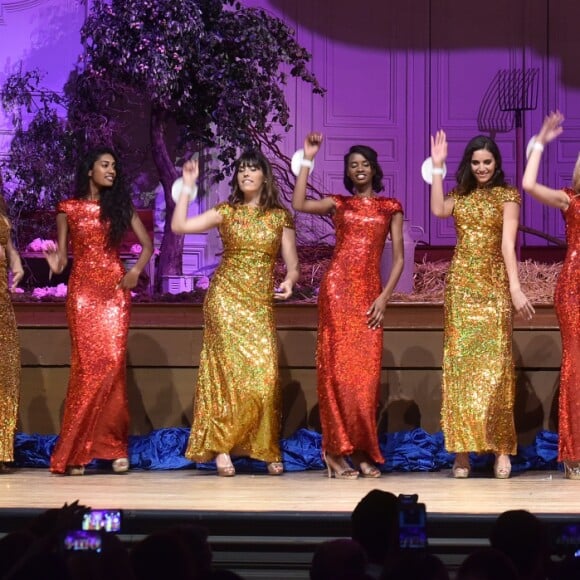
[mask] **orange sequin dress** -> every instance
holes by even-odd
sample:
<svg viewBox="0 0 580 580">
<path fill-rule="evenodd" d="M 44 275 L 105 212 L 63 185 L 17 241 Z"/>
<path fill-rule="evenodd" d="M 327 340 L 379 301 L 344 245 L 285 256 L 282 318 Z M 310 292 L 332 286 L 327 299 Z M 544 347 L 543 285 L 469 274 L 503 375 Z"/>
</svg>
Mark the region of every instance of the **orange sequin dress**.
<svg viewBox="0 0 580 580">
<path fill-rule="evenodd" d="M 336 230 L 336 244 L 332 259 L 321 283 L 318 300 L 319 317 L 317 347 L 318 394 L 324 451 L 334 454 L 349 455 L 356 451 L 366 452 L 373 461 L 380 463 L 384 461 L 378 445 L 376 418 L 378 405 L 383 343 L 383 331 L 368 328 L 366 313 L 381 291 L 380 262 L 393 213 L 402 212 L 401 203 L 394 198 L 347 196 L 335 195 L 334 223 Z"/>
<path fill-rule="evenodd" d="M 455 199 L 453 214 L 457 235 L 457 244 L 447 276 L 445 290 L 445 318 L 442 387 L 442 425 L 447 450 L 451 452 L 476 452 L 515 453 L 517 444 L 514 421 L 515 377 L 512 347 L 512 324 L 513 312 L 507 273 L 501 249 L 502 239 L 504 204 L 508 202 L 521 203 L 520 193 L 513 187 L 495 187 L 472 190 L 468 195 L 461 195 L 455 190 L 449 194 Z"/>
<path fill-rule="evenodd" d="M 16 429 L 19 397 L 20 377 L 21 364 L 20 359 L 20 349 L 14 312 L 7 284 L 7 263 L 6 248 L 10 233 L 10 226 L 0 215 L 0 245 L 4 250 L 0 259 L 0 462 L 10 462 L 14 460 L 14 437 Z"/>
<path fill-rule="evenodd" d="M 116 250 L 108 248 L 106 242 L 106 230 L 99 217 L 100 207 L 98 202 L 81 199 L 72 199 L 58 204 L 57 211 L 66 214 L 72 248 L 73 262 L 68 288 L 66 309 L 71 339 L 71 361 L 70 374 L 60 434 L 51 458 L 51 471 L 62 474 L 69 465 L 85 465 L 95 458 L 112 460 L 128 456 L 128 436 L 129 416 L 126 389 L 126 354 L 130 312 L 130 291 L 116 288 L 126 271 Z"/>
<path fill-rule="evenodd" d="M 562 357 L 560 379 L 559 406 L 559 461 L 580 462 L 580 199 L 574 190 L 566 188 L 565 191 L 570 198 L 570 206 L 563 214 L 566 226 L 567 251 L 564 263 L 557 282 L 554 299 L 562 340 Z"/>
<path fill-rule="evenodd" d="M 279 252 L 284 228 L 295 228 L 290 214 L 283 209 L 261 210 L 255 207 L 223 203 L 214 207 L 223 219 L 219 229 L 224 251 L 220 264 L 211 281 L 204 303 L 204 334 L 195 395 L 192 428 L 185 455 L 188 459 L 201 462 L 211 460 L 218 453 L 231 452 L 268 462 L 282 461 L 279 443 L 281 413 L 278 362 L 278 346 L 273 305 L 275 259 Z"/>
</svg>

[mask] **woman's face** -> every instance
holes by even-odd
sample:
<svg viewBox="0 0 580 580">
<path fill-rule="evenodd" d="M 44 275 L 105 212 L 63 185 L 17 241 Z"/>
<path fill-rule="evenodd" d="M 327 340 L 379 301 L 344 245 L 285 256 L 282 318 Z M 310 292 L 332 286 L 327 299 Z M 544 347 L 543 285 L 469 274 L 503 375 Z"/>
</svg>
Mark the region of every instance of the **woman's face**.
<svg viewBox="0 0 580 580">
<path fill-rule="evenodd" d="M 260 192 L 265 181 L 265 176 L 260 166 L 258 165 L 243 164 L 239 166 L 237 176 L 238 185 L 241 191 L 246 195 L 252 195 Z"/>
<path fill-rule="evenodd" d="M 471 171 L 478 185 L 486 185 L 492 178 L 496 169 L 496 161 L 491 152 L 485 149 L 481 149 L 473 152 L 471 160 Z"/>
<path fill-rule="evenodd" d="M 359 188 L 372 182 L 375 172 L 370 162 L 360 153 L 354 153 L 349 156 L 347 170 L 347 175 L 356 187 Z"/>
<path fill-rule="evenodd" d="M 111 154 L 105 153 L 98 158 L 89 172 L 89 178 L 98 188 L 112 187 L 116 176 L 116 163 L 114 158 Z"/>
</svg>

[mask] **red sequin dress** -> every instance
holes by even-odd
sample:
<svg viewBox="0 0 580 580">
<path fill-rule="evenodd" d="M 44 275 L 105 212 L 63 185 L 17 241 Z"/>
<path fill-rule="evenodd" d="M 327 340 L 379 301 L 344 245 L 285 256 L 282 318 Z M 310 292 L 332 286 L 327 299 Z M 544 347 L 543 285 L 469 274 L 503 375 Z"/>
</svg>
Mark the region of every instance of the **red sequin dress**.
<svg viewBox="0 0 580 580">
<path fill-rule="evenodd" d="M 319 316 L 317 350 L 318 393 L 324 450 L 332 454 L 349 455 L 356 451 L 365 451 L 373 461 L 380 463 L 384 461 L 378 445 L 376 418 L 379 393 L 383 343 L 383 331 L 368 328 L 366 313 L 381 291 L 380 262 L 392 215 L 403 210 L 400 202 L 392 198 L 348 196 L 332 196 L 336 206 L 334 221 L 336 232 L 336 243 L 333 257 L 321 283 L 318 301 Z"/>
<path fill-rule="evenodd" d="M 560 378 L 559 409 L 559 461 L 580 462 L 580 199 L 574 190 L 566 188 L 564 190 L 570 198 L 570 205 L 564 215 L 566 229 L 567 251 L 565 259 L 556 287 L 554 301 L 562 339 L 562 358 Z"/>
<path fill-rule="evenodd" d="M 130 292 L 116 287 L 126 272 L 117 251 L 106 246 L 106 230 L 99 218 L 100 206 L 98 202 L 79 199 L 72 199 L 58 204 L 57 212 L 66 214 L 73 255 L 73 264 L 69 281 L 66 308 L 71 340 L 71 368 L 60 435 L 51 458 L 51 471 L 62 474 L 69 465 L 85 465 L 95 458 L 114 460 L 128 456 L 128 436 L 129 416 L 126 389 L 126 352 L 130 313 Z"/>
<path fill-rule="evenodd" d="M 0 259 L 0 462 L 9 462 L 14 460 L 14 437 L 16 429 L 18 410 L 21 365 L 20 356 L 20 348 L 15 317 L 10 294 L 7 284 L 7 261 L 6 248 L 10 234 L 10 226 L 4 218 L 0 215 L 0 245 L 4 250 Z"/>
</svg>

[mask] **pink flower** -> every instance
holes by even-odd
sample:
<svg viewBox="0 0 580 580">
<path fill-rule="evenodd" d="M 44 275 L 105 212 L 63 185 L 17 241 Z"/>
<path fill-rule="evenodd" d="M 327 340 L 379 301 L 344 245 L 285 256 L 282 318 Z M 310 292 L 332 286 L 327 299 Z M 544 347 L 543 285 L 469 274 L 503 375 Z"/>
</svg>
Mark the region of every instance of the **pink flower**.
<svg viewBox="0 0 580 580">
<path fill-rule="evenodd" d="M 198 289 L 206 290 L 209 286 L 210 281 L 208 277 L 207 276 L 203 276 L 196 282 L 195 287 Z"/>
<path fill-rule="evenodd" d="M 142 246 L 139 244 L 133 244 L 130 249 L 130 252 L 137 255 L 138 253 L 139 255 L 142 251 Z"/>
<path fill-rule="evenodd" d="M 40 238 L 36 238 L 27 245 L 27 250 L 35 252 L 50 251 L 56 251 L 57 247 L 54 241 L 50 240 L 44 240 Z"/>
</svg>

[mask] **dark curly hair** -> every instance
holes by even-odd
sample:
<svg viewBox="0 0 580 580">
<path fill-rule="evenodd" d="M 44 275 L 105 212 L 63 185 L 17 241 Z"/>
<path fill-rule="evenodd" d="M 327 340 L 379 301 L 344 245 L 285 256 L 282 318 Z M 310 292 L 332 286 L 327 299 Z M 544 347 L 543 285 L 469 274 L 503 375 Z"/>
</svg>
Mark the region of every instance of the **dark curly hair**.
<svg viewBox="0 0 580 580">
<path fill-rule="evenodd" d="M 243 193 L 238 184 L 238 173 L 240 169 L 247 166 L 258 167 L 262 170 L 265 180 L 260 193 L 259 206 L 261 210 L 267 210 L 275 208 L 286 209 L 280 201 L 279 196 L 280 196 L 278 187 L 274 177 L 271 165 L 269 161 L 260 150 L 252 149 L 243 152 L 235 162 L 234 167 L 234 173 L 231 182 L 232 192 L 228 198 L 228 202 L 233 205 L 244 203 L 244 198 Z"/>
<path fill-rule="evenodd" d="M 495 171 L 492 177 L 486 185 L 488 187 L 505 186 L 506 184 L 504 172 L 502 168 L 502 158 L 498 147 L 494 140 L 484 135 L 478 135 L 469 141 L 464 151 L 463 156 L 455 176 L 458 184 L 458 192 L 465 195 L 477 187 L 477 182 L 471 168 L 471 162 L 474 151 L 485 150 L 490 152 L 494 158 L 495 162 Z"/>
<path fill-rule="evenodd" d="M 87 197 L 89 193 L 89 186 L 90 180 L 89 173 L 93 168 L 96 162 L 104 155 L 108 154 L 112 156 L 115 161 L 115 169 L 116 175 L 112 186 L 101 189 L 100 194 L 100 220 L 107 225 L 107 236 L 108 246 L 113 248 L 119 246 L 130 225 L 134 210 L 130 192 L 125 180 L 119 160 L 115 152 L 107 147 L 98 147 L 88 151 L 78 166 L 74 198 L 81 199 Z"/>
<path fill-rule="evenodd" d="M 353 145 L 344 157 L 344 173 L 343 182 L 346 190 L 352 194 L 354 193 L 354 184 L 348 175 L 348 165 L 351 154 L 360 154 L 370 163 L 371 167 L 374 171 L 372 182 L 372 188 L 374 192 L 379 193 L 385 189 L 382 182 L 383 176 L 383 171 L 378 162 L 378 153 L 373 149 L 365 145 Z"/>
</svg>

